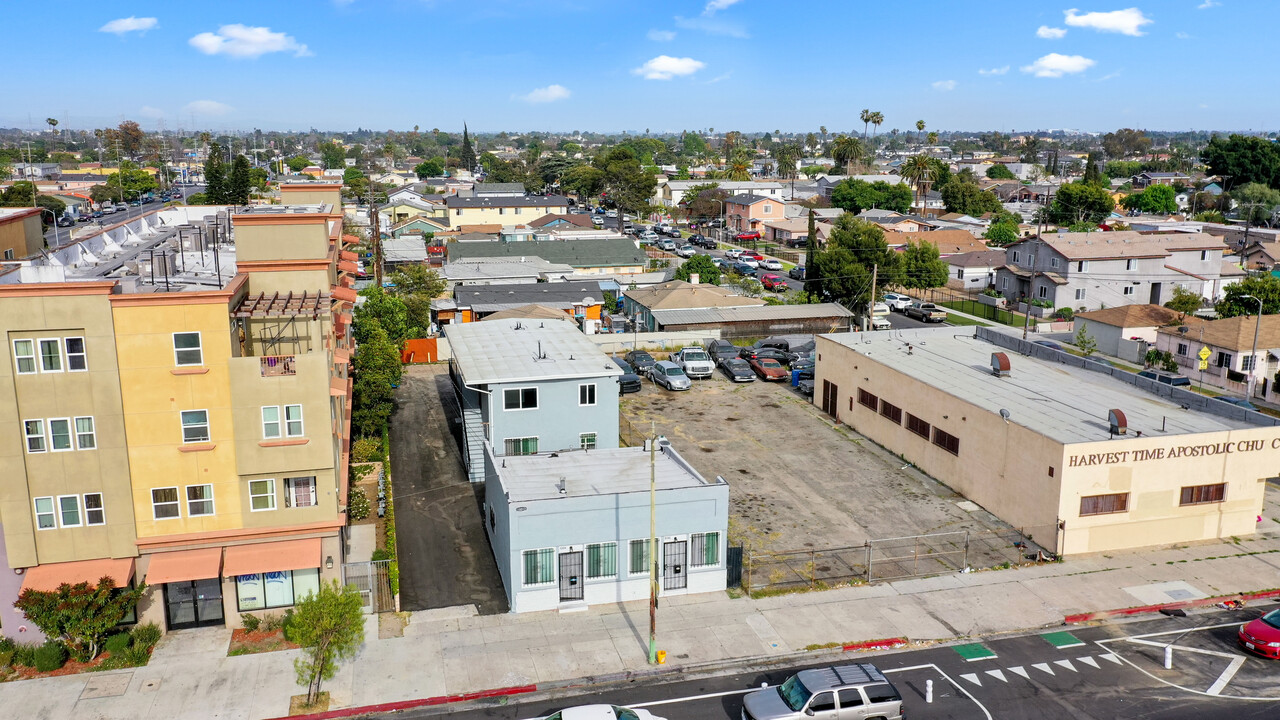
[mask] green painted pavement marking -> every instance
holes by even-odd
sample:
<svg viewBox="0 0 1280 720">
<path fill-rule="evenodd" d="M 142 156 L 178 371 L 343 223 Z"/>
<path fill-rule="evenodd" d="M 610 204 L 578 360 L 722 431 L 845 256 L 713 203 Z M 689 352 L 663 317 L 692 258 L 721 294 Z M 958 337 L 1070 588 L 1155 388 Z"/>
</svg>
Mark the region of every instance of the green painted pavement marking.
<svg viewBox="0 0 1280 720">
<path fill-rule="evenodd" d="M 1063 649 L 1082 646 L 1086 644 L 1069 632 L 1061 631 L 1041 635 L 1040 637 L 1058 649 Z"/>
<path fill-rule="evenodd" d="M 953 649 L 962 657 L 968 661 L 973 661 L 994 658 L 998 657 L 995 652 L 980 643 L 975 643 L 963 645 L 953 646 Z"/>
</svg>

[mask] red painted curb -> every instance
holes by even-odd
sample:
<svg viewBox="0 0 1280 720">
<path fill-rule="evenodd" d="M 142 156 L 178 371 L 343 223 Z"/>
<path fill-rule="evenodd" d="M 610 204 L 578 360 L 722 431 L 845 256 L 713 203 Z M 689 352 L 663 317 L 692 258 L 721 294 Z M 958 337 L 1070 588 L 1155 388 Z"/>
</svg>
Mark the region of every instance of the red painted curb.
<svg viewBox="0 0 1280 720">
<path fill-rule="evenodd" d="M 509 696 L 531 693 L 537 690 L 537 685 L 526 685 L 486 690 L 454 695 L 439 696 L 414 700 L 392 702 L 358 707 L 345 708 L 307 715 L 284 716 L 269 720 L 329 720 L 369 714 L 401 711 L 419 707 L 443 705 L 480 699 Z"/>
<path fill-rule="evenodd" d="M 1064 624 L 1068 625 L 1114 617 L 1119 617 L 1160 612 L 1162 610 L 1183 609 L 1207 606 L 1230 600 L 1240 600 L 1244 601 L 1264 599 L 1280 596 L 1280 589 L 1258 592 L 1219 596 L 1194 600 L 1126 608 L 1069 615 L 1064 617 Z"/>
<path fill-rule="evenodd" d="M 843 645 L 842 648 L 845 652 L 860 650 L 881 649 L 905 646 L 908 642 L 907 638 L 902 637 L 884 639 L 867 641 Z"/>
</svg>

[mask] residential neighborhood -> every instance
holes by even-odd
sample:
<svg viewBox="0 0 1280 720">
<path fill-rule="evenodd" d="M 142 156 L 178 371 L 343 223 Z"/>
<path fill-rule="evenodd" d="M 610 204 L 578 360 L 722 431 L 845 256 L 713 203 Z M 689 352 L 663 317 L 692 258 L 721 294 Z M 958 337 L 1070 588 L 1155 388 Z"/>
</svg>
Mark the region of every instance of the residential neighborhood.
<svg viewBox="0 0 1280 720">
<path fill-rule="evenodd" d="M 1279 101 L 1238 67 L 1265 67 L 1277 7 L 1224 2 L 1085 8 L 961 8 L 931 0 L 918 7 L 710 0 L 677 6 L 368 3 L 173 5 L 124 11 L 77 2 L 9 7 L 15 78 L 105 67 L 106 76 L 38 93 L 18 82 L 0 113 L 0 315 L 9 359 L 0 366 L 0 579 L 0 703 L 14 718 L 429 718 L 532 720 L 992 720 L 996 718 L 1275 718 L 1280 709 L 1280 281 L 1280 132 L 1264 124 Z M 425 30 L 436 60 L 407 65 L 389 49 L 397 29 Z M 1153 59 L 1178 57 L 1178 87 L 1153 77 Z M 404 91 L 419 76 L 445 80 L 422 92 Z M 1227 67 L 1196 59 L 1233 48 Z"/>
</svg>

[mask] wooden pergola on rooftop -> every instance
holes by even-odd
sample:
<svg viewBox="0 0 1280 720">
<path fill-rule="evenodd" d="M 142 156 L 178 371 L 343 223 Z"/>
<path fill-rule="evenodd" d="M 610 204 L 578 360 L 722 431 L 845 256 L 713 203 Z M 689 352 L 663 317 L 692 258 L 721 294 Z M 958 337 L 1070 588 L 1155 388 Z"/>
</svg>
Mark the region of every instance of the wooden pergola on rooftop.
<svg viewBox="0 0 1280 720">
<path fill-rule="evenodd" d="M 299 293 L 290 291 L 283 294 L 276 292 L 269 295 L 261 292 L 255 296 L 246 296 L 230 315 L 235 318 L 290 318 L 307 317 L 315 319 L 330 312 L 330 294 L 323 292 L 310 293 L 306 291 Z"/>
</svg>

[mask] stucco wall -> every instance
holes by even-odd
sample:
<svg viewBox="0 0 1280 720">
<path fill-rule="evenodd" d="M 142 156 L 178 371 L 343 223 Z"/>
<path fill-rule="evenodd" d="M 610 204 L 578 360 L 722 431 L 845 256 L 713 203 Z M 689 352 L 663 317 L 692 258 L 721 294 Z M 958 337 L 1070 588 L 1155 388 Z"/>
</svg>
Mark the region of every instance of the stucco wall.
<svg viewBox="0 0 1280 720">
<path fill-rule="evenodd" d="M 614 375 L 593 378 L 490 385 L 492 408 L 486 420 L 490 422 L 490 438 L 496 454 L 504 453 L 504 440 L 508 438 L 538 437 L 538 451 L 543 452 L 579 448 L 579 434 L 589 432 L 597 433 L 596 448 L 618 448 L 618 384 Z M 506 388 L 538 387 L 538 408 L 529 410 L 503 410 L 503 392 Z M 579 384 L 596 384 L 596 404 L 592 406 L 579 406 Z"/>
</svg>

